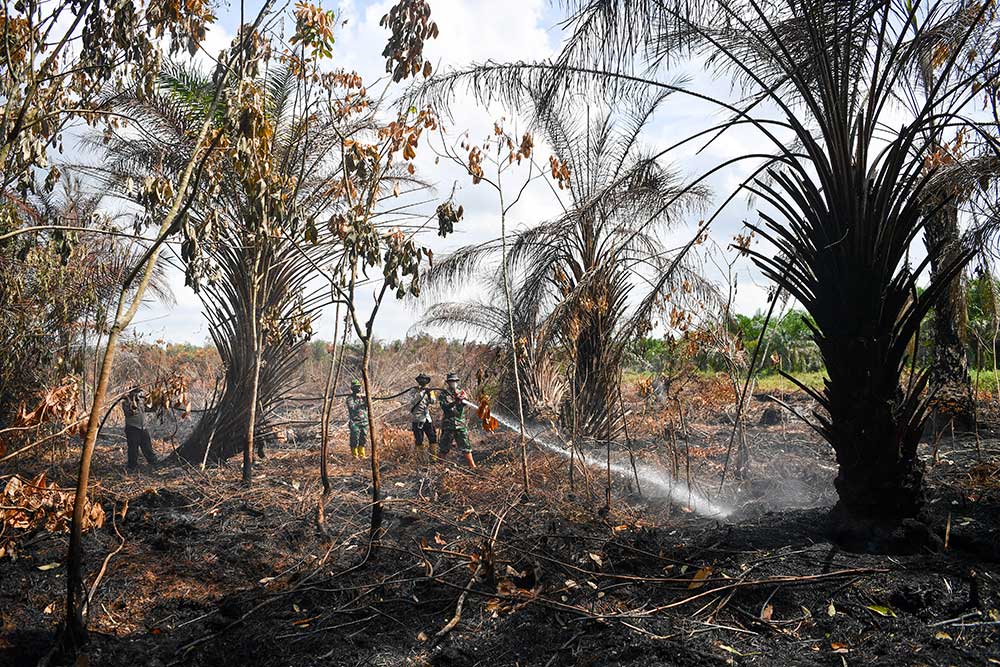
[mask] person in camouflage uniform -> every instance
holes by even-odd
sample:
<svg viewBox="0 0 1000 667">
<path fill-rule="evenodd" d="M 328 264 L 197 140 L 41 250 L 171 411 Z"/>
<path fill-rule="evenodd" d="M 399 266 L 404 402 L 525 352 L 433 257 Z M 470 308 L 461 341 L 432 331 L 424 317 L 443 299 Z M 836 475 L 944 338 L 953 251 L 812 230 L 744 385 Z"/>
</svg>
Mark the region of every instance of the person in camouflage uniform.
<svg viewBox="0 0 1000 667">
<path fill-rule="evenodd" d="M 360 392 L 362 386 L 360 380 L 354 379 L 351 383 L 351 395 L 347 397 L 346 404 L 348 415 L 348 423 L 350 435 L 350 445 L 353 458 L 362 459 L 366 457 L 365 446 L 368 434 L 368 415 L 366 399 Z"/>
<path fill-rule="evenodd" d="M 427 374 L 422 372 L 416 376 L 418 386 L 411 389 L 408 399 L 411 416 L 411 425 L 415 446 L 422 452 L 425 435 L 428 442 L 431 447 L 437 443 L 436 431 L 430 414 L 430 410 L 434 397 L 433 391 L 427 387 L 431 379 Z"/>
<path fill-rule="evenodd" d="M 472 468 L 476 467 L 472 453 L 465 413 L 467 406 L 465 402 L 468 398 L 466 392 L 459 387 L 459 377 L 454 373 L 449 373 L 446 380 L 447 388 L 439 394 L 439 404 L 443 413 L 439 453 L 442 458 L 446 457 L 450 450 L 453 442 L 461 453 L 467 465 Z"/>
</svg>

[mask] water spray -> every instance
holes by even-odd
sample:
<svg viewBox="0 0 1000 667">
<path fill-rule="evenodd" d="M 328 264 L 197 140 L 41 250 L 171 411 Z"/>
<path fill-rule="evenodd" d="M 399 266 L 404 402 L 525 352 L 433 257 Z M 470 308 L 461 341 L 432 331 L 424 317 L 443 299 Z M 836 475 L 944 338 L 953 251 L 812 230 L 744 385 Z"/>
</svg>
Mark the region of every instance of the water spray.
<svg viewBox="0 0 1000 667">
<path fill-rule="evenodd" d="M 726 518 L 732 513 L 731 509 L 715 503 L 683 481 L 674 479 L 667 471 L 652 465 L 641 463 L 635 463 L 634 474 L 645 482 L 648 498 L 667 498 L 686 506 L 699 515 L 712 518 Z M 513 431 L 519 431 L 520 427 L 503 417 L 491 412 L 468 400 L 464 400 L 465 404 L 475 409 L 485 423 L 488 418 Z M 541 430 L 530 436 L 530 440 L 544 448 L 566 459 L 571 457 L 570 450 L 540 437 Z M 605 469 L 607 464 L 583 452 L 576 452 L 580 460 L 584 465 L 597 470 Z M 628 466 L 621 463 L 611 463 L 610 468 L 615 473 L 628 478 L 633 474 L 632 466 Z"/>
</svg>

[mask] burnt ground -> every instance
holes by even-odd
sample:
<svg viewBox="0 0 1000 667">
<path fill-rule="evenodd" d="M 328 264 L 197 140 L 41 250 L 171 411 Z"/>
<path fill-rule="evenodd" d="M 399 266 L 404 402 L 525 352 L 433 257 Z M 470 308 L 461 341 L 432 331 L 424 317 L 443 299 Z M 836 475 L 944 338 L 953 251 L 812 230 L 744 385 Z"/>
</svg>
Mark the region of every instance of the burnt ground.
<svg viewBox="0 0 1000 667">
<path fill-rule="evenodd" d="M 258 466 L 251 489 L 241 488 L 238 461 L 205 470 L 171 465 L 129 476 L 123 472 L 123 446 L 116 437 L 101 442 L 95 459 L 93 496 L 115 520 L 85 535 L 88 583 L 115 549 L 91 604 L 88 665 L 629 665 L 1000 665 L 1000 441 L 949 436 L 940 440 L 937 463 L 926 446 L 929 521 L 942 538 L 949 524 L 947 548 L 882 556 L 844 552 L 831 545 L 823 530 L 835 469 L 832 453 L 804 428 L 789 423 L 753 428 L 748 435 L 752 461 L 745 480 L 731 480 L 715 495 L 732 428 L 718 419 L 691 424 L 680 437 L 649 434 L 638 458 L 659 464 L 736 510 L 728 517 L 705 518 L 669 500 L 638 496 L 628 480 L 616 477 L 613 508 L 604 512 L 603 471 L 577 472 L 575 494 L 568 489 L 566 460 L 532 445 L 529 469 L 534 493 L 522 502 L 516 438 L 475 432 L 478 471 L 415 458 L 403 430 L 387 429 L 382 469 L 386 511 L 382 544 L 368 553 L 370 469 L 346 456 L 346 445 L 339 441 L 332 456 L 333 490 L 325 506 L 325 536 L 317 526 L 318 481 L 315 442 L 280 445 Z M 35 665 L 48 649 L 63 609 L 65 574 L 62 564 L 67 535 L 42 531 L 17 537 L 17 558 L 0 560 L 0 665 Z M 72 487 L 73 463 L 43 459 L 21 466 L 24 476 L 47 469 L 50 480 Z M 461 619 L 446 631 L 459 606 Z"/>
</svg>

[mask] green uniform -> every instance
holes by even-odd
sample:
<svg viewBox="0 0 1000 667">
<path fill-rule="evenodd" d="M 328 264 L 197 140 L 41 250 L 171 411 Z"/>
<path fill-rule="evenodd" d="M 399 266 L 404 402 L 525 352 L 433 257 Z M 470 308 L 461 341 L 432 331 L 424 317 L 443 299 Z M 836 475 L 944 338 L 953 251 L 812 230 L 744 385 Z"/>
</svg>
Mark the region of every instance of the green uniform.
<svg viewBox="0 0 1000 667">
<path fill-rule="evenodd" d="M 439 392 L 439 404 L 443 412 L 441 437 L 439 447 L 441 457 L 447 455 L 454 442 L 458 450 L 462 452 L 471 452 L 472 448 L 468 436 L 468 431 L 465 413 L 468 405 L 464 402 L 468 397 L 464 390 L 459 390 L 456 395 L 446 391 Z"/>
<path fill-rule="evenodd" d="M 364 447 L 367 441 L 368 425 L 368 414 L 366 401 L 363 395 L 352 395 L 347 397 L 346 402 L 347 409 L 350 435 L 350 445 L 352 450 Z"/>
</svg>

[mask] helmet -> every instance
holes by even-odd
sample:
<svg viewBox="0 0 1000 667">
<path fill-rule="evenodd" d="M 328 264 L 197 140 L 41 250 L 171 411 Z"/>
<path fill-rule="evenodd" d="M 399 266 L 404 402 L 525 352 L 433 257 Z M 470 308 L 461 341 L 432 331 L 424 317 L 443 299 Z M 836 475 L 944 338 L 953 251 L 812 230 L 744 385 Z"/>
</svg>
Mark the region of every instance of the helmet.
<svg viewBox="0 0 1000 667">
<path fill-rule="evenodd" d="M 353 379 L 351 382 L 351 388 L 353 389 L 357 388 L 361 388 L 362 384 L 359 379 Z"/>
<path fill-rule="evenodd" d="M 456 373 L 452 372 L 450 372 L 447 376 L 446 381 L 449 382 L 459 382 L 459 377 Z"/>
<path fill-rule="evenodd" d="M 423 384 L 430 382 L 431 378 L 425 372 L 421 372 L 415 378 L 418 383 Z"/>
</svg>

